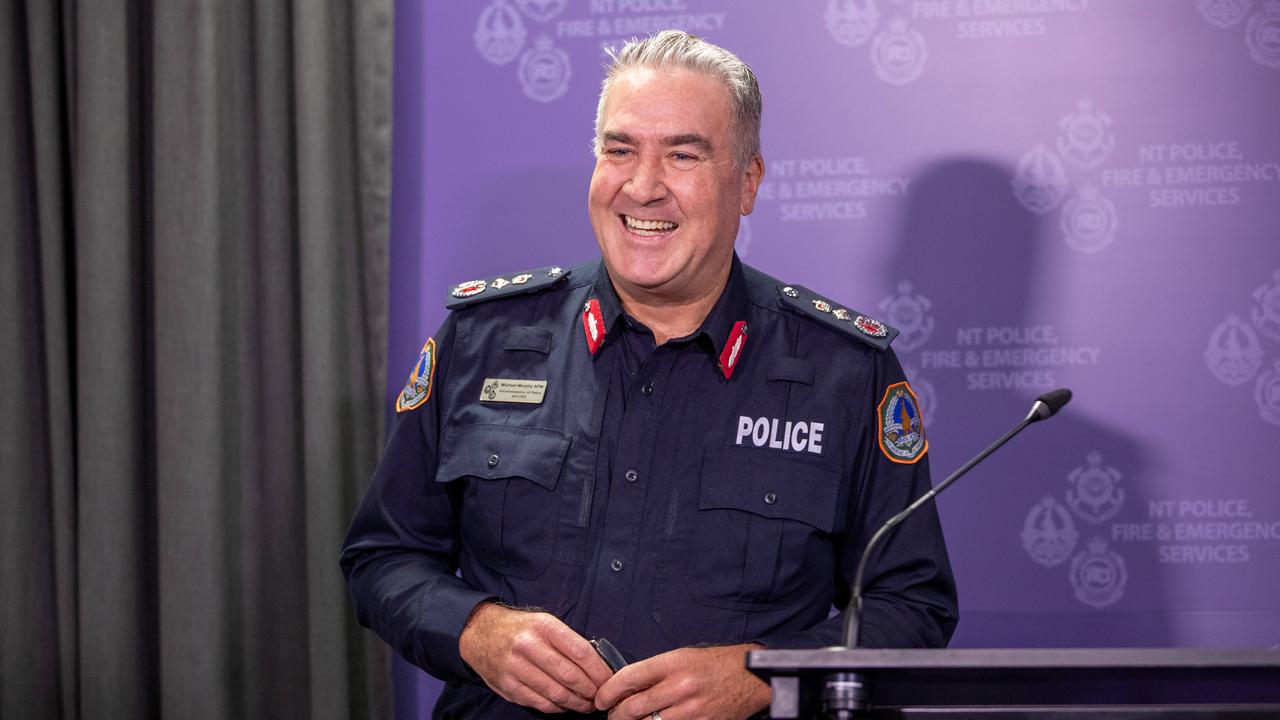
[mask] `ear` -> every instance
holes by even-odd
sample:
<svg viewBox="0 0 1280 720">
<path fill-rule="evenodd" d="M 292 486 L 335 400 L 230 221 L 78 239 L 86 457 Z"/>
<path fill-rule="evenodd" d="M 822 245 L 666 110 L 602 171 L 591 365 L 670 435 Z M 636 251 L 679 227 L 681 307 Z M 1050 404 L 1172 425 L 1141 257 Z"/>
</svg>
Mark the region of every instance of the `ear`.
<svg viewBox="0 0 1280 720">
<path fill-rule="evenodd" d="M 749 163 L 744 172 L 745 175 L 740 198 L 740 214 L 749 215 L 753 210 L 757 193 L 765 172 L 765 166 L 762 156 L 757 153 Z"/>
</svg>

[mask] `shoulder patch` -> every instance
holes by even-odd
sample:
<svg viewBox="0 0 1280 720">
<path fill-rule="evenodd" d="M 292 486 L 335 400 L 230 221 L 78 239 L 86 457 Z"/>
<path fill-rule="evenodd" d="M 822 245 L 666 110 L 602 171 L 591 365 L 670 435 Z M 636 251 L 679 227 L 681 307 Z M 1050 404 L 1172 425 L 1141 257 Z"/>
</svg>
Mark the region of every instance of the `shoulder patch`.
<svg viewBox="0 0 1280 720">
<path fill-rule="evenodd" d="M 872 317 L 844 307 L 799 285 L 783 285 L 777 286 L 779 304 L 798 314 L 808 317 L 881 350 L 887 350 L 899 331 Z"/>
<path fill-rule="evenodd" d="M 571 274 L 570 270 L 555 266 L 526 271 L 511 275 L 505 275 L 485 279 L 468 281 L 455 285 L 450 291 L 445 306 L 450 310 L 493 299 L 535 292 L 549 288 L 561 282 Z"/>
<path fill-rule="evenodd" d="M 411 373 L 407 384 L 397 397 L 396 404 L 397 413 L 413 410 L 423 405 L 429 398 L 431 393 L 436 362 L 436 345 L 433 338 L 429 338 L 424 345 Z"/>
<path fill-rule="evenodd" d="M 890 384 L 877 408 L 879 446 L 886 457 L 893 462 L 903 464 L 914 464 L 928 451 L 928 445 L 918 399 L 906 381 Z"/>
</svg>

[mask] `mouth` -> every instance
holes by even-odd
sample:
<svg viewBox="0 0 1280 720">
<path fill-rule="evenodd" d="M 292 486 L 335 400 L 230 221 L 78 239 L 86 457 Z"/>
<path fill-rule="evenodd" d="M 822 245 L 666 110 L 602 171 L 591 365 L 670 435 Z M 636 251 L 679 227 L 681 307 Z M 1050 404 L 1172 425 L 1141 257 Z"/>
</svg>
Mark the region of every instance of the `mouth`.
<svg viewBox="0 0 1280 720">
<path fill-rule="evenodd" d="M 654 237 L 673 233 L 679 226 L 676 222 L 661 220 L 644 220 L 623 214 L 618 216 L 628 232 L 644 237 Z"/>
</svg>

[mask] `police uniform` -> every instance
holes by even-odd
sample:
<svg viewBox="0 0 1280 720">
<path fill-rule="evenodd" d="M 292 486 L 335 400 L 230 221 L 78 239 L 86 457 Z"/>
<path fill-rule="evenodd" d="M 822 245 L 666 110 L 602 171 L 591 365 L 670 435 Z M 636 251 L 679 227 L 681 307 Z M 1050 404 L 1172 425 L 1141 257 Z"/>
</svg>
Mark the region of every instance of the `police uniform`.
<svg viewBox="0 0 1280 720">
<path fill-rule="evenodd" d="M 410 661 L 447 682 L 434 717 L 539 718 L 539 713 L 507 704 L 491 692 L 460 658 L 457 639 L 476 603 L 487 599 L 548 610 L 584 637 L 607 637 L 632 661 L 696 643 L 758 642 L 776 648 L 840 645 L 841 616 L 829 610 L 846 602 L 859 553 L 878 526 L 930 488 L 927 447 L 919 406 L 889 346 L 894 330 L 797 286 L 785 285 L 734 258 L 727 287 L 697 332 L 655 347 L 653 333 L 625 313 L 599 260 L 571 269 L 549 268 L 458 285 L 452 293 L 450 317 L 427 344 L 401 397 L 388 445 L 344 546 L 342 564 L 361 621 Z M 957 613 L 953 579 L 936 512 L 927 506 L 900 526 L 873 558 L 868 571 L 862 637 L 867 647 L 940 647 L 951 636 Z"/>
</svg>

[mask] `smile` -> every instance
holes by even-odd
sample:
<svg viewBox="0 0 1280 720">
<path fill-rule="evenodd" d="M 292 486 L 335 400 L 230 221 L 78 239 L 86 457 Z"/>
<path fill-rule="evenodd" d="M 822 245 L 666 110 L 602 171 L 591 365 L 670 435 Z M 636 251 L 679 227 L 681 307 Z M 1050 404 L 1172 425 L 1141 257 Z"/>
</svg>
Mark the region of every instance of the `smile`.
<svg viewBox="0 0 1280 720">
<path fill-rule="evenodd" d="M 654 236 L 668 233 L 673 231 L 678 227 L 677 223 L 661 220 L 644 220 L 626 215 L 619 216 L 628 230 L 638 235 L 645 236 Z"/>
</svg>

